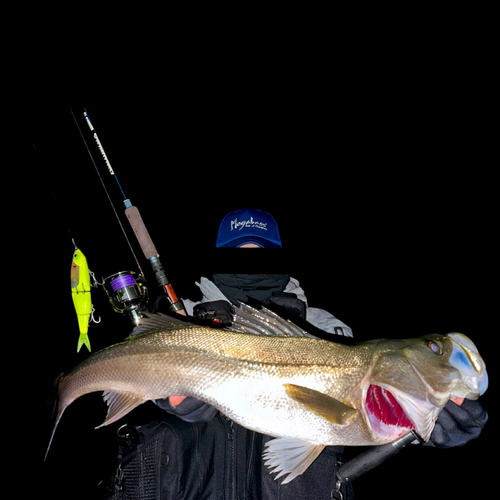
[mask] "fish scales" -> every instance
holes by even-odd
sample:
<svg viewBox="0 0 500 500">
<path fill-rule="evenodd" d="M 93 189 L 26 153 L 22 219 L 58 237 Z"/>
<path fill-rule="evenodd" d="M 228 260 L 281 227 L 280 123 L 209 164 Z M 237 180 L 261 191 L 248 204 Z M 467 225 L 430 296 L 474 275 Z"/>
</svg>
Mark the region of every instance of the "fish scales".
<svg viewBox="0 0 500 500">
<path fill-rule="evenodd" d="M 283 390 L 283 384 L 290 383 L 306 386 L 344 400 L 346 392 L 338 381 L 350 376 L 360 380 L 365 373 L 358 373 L 366 357 L 351 349 L 345 346 L 318 339 L 271 336 L 260 336 L 220 331 L 215 336 L 212 328 L 191 327 L 172 331 L 156 331 L 142 335 L 130 342 L 125 342 L 100 351 L 80 365 L 61 382 L 61 400 L 72 400 L 88 392 L 103 391 L 140 393 L 143 400 L 158 399 L 177 394 L 197 397 L 219 408 L 223 413 L 244 425 L 250 424 L 245 412 L 260 412 L 257 427 L 260 431 L 276 435 L 277 418 L 288 423 L 288 427 L 300 425 L 294 419 L 322 421 L 296 403 L 292 412 L 289 407 L 290 399 Z M 314 432 L 315 439 L 319 439 L 318 432 Z"/>
<path fill-rule="evenodd" d="M 69 374 L 86 373 L 85 382 L 98 386 L 108 383 L 100 381 L 104 372 L 109 380 L 119 377 L 125 380 L 137 377 L 136 368 L 141 367 L 141 380 L 150 375 L 155 376 L 160 375 L 159 370 L 163 370 L 165 376 L 171 375 L 176 366 L 187 369 L 191 363 L 201 370 L 201 363 L 212 369 L 224 359 L 224 364 L 229 363 L 235 368 L 239 366 L 249 371 L 254 370 L 285 376 L 291 370 L 300 374 L 300 365 L 304 367 L 303 372 L 312 376 L 316 375 L 315 367 L 327 367 L 332 374 L 338 376 L 345 375 L 349 368 L 359 366 L 365 360 L 344 346 L 317 339 L 299 338 L 265 337 L 220 331 L 214 337 L 214 330 L 206 328 L 187 328 L 176 331 L 157 331 L 146 334 L 129 342 L 114 345 L 99 352 L 79 365 Z M 163 384 L 151 384 L 160 388 Z M 99 387 L 95 390 L 106 390 Z"/>
</svg>

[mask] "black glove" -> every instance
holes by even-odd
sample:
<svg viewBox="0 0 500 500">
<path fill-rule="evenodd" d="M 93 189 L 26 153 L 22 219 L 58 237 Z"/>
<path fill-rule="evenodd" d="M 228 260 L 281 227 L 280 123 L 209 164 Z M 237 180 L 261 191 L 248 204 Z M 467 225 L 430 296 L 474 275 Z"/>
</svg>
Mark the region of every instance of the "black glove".
<svg viewBox="0 0 500 500">
<path fill-rule="evenodd" d="M 266 308 L 267 307 L 286 319 L 290 319 L 299 325 L 306 320 L 306 306 L 305 302 L 301 300 L 293 293 L 279 292 L 274 292 L 272 296 L 267 299 L 263 304 Z"/>
<path fill-rule="evenodd" d="M 488 419 L 488 414 L 484 408 L 478 400 L 473 400 L 465 399 L 461 406 L 449 401 L 440 413 L 430 439 L 427 445 L 439 448 L 449 448 L 457 446 L 463 446 L 469 441 L 478 437 L 482 430 Z"/>
<path fill-rule="evenodd" d="M 171 405 L 168 398 L 154 401 L 162 409 L 177 416 L 187 422 L 209 422 L 217 415 L 218 411 L 217 409 L 210 405 L 192 397 L 188 397 L 178 405 L 174 407 Z"/>
<path fill-rule="evenodd" d="M 231 303 L 225 300 L 218 300 L 209 302 L 201 303 L 195 306 L 193 310 L 193 315 L 201 320 L 211 326 L 219 327 L 230 326 L 232 322 L 233 310 Z"/>
</svg>

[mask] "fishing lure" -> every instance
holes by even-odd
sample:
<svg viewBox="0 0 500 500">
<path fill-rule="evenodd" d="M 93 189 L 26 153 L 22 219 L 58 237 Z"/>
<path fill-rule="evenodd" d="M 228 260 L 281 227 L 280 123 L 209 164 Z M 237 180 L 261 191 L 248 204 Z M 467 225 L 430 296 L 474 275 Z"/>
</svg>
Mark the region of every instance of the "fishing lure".
<svg viewBox="0 0 500 500">
<path fill-rule="evenodd" d="M 72 297 L 78 320 L 80 333 L 77 348 L 78 353 L 84 343 L 90 353 L 91 350 L 90 342 L 88 336 L 88 327 L 93 313 L 93 309 L 90 290 L 91 284 L 90 274 L 86 258 L 81 250 L 75 247 L 71 267 L 71 285 Z"/>
</svg>

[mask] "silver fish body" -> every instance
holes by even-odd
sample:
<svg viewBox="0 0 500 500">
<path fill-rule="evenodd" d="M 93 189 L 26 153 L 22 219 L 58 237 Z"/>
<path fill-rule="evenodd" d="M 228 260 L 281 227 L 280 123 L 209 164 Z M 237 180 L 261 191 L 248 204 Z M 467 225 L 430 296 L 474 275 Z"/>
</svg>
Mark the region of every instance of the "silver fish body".
<svg viewBox="0 0 500 500">
<path fill-rule="evenodd" d="M 227 416 L 245 427 L 278 438 L 270 441 L 266 456 L 269 465 L 282 475 L 288 474 L 285 483 L 304 471 L 326 445 L 375 445 L 389 442 L 414 428 L 425 441 L 429 438 L 440 410 L 452 396 L 476 398 L 487 389 L 487 377 L 484 363 L 471 341 L 461 334 L 431 335 L 416 339 L 372 341 L 351 346 L 311 337 L 270 314 L 245 307 L 241 312 L 242 321 L 235 321 L 237 332 L 203 327 L 167 317 L 158 317 L 145 321 L 145 328 L 153 328 L 126 341 L 96 353 L 59 379 L 59 402 L 56 426 L 66 407 L 79 397 L 90 392 L 102 391 L 109 407 L 105 425 L 118 420 L 141 403 L 174 395 L 191 396 L 211 404 Z M 301 466 L 291 455 L 306 457 Z M 263 336 L 262 330 L 275 333 Z M 257 325 L 257 333 L 248 321 Z"/>
</svg>

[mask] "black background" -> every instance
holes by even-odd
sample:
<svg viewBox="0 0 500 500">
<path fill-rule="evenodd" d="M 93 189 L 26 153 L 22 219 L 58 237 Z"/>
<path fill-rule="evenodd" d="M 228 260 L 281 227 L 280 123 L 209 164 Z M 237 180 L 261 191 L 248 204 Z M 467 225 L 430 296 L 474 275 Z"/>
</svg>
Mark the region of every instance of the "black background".
<svg viewBox="0 0 500 500">
<path fill-rule="evenodd" d="M 102 186 L 100 174 L 147 278 L 152 296 L 156 295 L 155 282 L 123 214 L 122 198 L 115 181 L 109 174 L 82 117 L 86 107 L 124 191 L 140 211 L 178 296 L 199 299 L 194 281 L 211 271 L 211 254 L 220 220 L 229 211 L 251 205 L 271 213 L 278 223 L 291 275 L 299 280 L 312 306 L 325 308 L 351 326 L 357 339 L 415 336 L 431 332 L 461 331 L 473 339 L 487 363 L 491 387 L 482 399 L 491 417 L 482 437 L 463 448 L 448 450 L 413 447 L 354 483 L 358 498 L 370 498 L 374 492 L 383 492 L 384 498 L 400 498 L 408 492 L 429 499 L 442 497 L 442 486 L 453 496 L 487 497 L 493 485 L 490 451 L 496 449 L 495 411 L 492 405 L 496 378 L 497 321 L 495 315 L 498 297 L 496 164 L 488 153 L 493 134 L 486 122 L 488 98 L 465 84 L 457 85 L 457 72 L 436 77 L 437 65 L 427 74 L 402 65 L 399 77 L 382 81 L 370 70 L 339 82 L 311 66 L 307 79 L 290 70 L 278 79 L 271 63 L 261 74 L 244 68 L 216 80 L 205 72 L 184 81 L 180 76 L 162 97 L 122 95 L 102 101 L 78 99 L 64 106 L 43 101 L 23 112 L 22 151 L 15 164 L 19 179 L 7 185 L 16 194 L 15 245 L 11 244 L 16 300 L 21 307 L 16 320 L 24 333 L 18 337 L 8 335 L 8 344 L 18 361 L 13 375 L 17 388 L 6 413 L 22 423 L 23 449 L 16 463 L 29 470 L 42 471 L 42 479 L 27 485 L 54 498 L 93 498 L 94 486 L 114 467 L 116 425 L 94 431 L 105 415 L 105 406 L 99 395 L 88 395 L 69 406 L 59 426 L 47 462 L 42 462 L 50 434 L 50 395 L 53 378 L 88 356 L 84 348 L 76 354 L 78 327 L 70 294 L 69 275 L 74 238 L 98 278 L 137 267 Z M 93 351 L 123 339 L 131 329 L 127 320 L 112 311 L 101 288 L 92 292 L 100 324 L 92 324 L 89 333 Z M 146 422 L 157 414 L 153 405 L 146 404 L 132 415 L 132 422 Z M 73 118 L 71 107 L 98 167 L 98 176 Z"/>
</svg>

